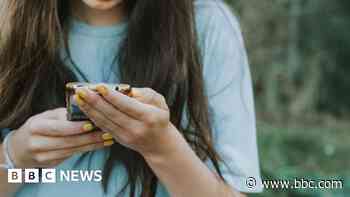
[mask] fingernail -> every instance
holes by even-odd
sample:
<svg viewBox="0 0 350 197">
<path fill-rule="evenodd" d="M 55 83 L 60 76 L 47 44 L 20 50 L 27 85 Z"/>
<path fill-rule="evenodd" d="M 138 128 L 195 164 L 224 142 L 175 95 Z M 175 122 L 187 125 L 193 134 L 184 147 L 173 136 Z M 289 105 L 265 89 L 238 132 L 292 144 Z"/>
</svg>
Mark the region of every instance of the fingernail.
<svg viewBox="0 0 350 197">
<path fill-rule="evenodd" d="M 78 104 L 78 105 L 82 106 L 86 103 L 85 102 L 79 95 L 74 95 L 74 99 Z"/>
<path fill-rule="evenodd" d="M 109 92 L 108 87 L 107 89 L 104 85 L 100 85 L 96 87 L 96 89 L 101 95 L 106 96 L 107 96 Z"/>
<path fill-rule="evenodd" d="M 85 90 L 81 88 L 82 89 L 78 89 L 76 92 L 76 94 L 77 94 L 82 98 L 84 99 L 87 98 L 88 94 L 87 94 L 86 90 Z"/>
<path fill-rule="evenodd" d="M 137 92 L 136 93 L 133 87 L 128 94 L 127 95 L 127 96 L 132 97 L 134 97 L 135 96 Z"/>
<path fill-rule="evenodd" d="M 83 126 L 83 130 L 86 132 L 92 131 L 94 129 L 94 125 L 90 123 L 85 123 Z"/>
<path fill-rule="evenodd" d="M 110 146 L 114 144 L 115 142 L 112 140 L 108 140 L 110 141 L 105 141 L 104 144 L 104 146 Z"/>
<path fill-rule="evenodd" d="M 109 133 L 105 133 L 102 135 L 102 139 L 106 141 L 109 140 L 113 139 L 113 136 Z"/>
</svg>

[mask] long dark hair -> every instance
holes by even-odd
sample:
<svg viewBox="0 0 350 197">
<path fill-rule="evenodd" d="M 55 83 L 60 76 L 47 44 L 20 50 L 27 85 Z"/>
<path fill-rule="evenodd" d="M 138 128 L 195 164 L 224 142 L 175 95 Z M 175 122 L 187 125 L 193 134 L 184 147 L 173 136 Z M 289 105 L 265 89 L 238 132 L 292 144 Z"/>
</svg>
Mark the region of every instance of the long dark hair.
<svg viewBox="0 0 350 197">
<path fill-rule="evenodd" d="M 190 0 L 126 0 L 124 4 L 128 14 L 128 27 L 125 38 L 121 45 L 120 53 L 115 57 L 118 57 L 121 81 L 138 87 L 150 87 L 165 96 L 171 111 L 171 121 L 180 131 L 196 153 L 203 160 L 211 160 L 218 174 L 222 177 L 219 166 L 220 158 L 213 146 L 209 105 L 205 91 L 201 58 L 197 43 L 194 14 L 194 2 Z M 60 51 L 62 44 L 62 36 L 67 40 L 69 8 L 69 1 L 53 0 L 19 1 L 4 0 L 1 14 L 0 63 L 0 128 L 17 128 L 21 125 L 32 115 L 53 108 L 64 106 L 64 84 L 77 79 L 72 70 L 61 60 Z M 108 180 L 115 162 L 121 162 L 126 168 L 128 175 L 128 180 L 121 192 L 130 187 L 130 197 L 135 196 L 138 183 L 142 184 L 142 196 L 148 197 L 155 196 L 158 180 L 141 155 L 119 144 L 112 146 L 110 156 L 105 165 L 104 171 L 103 186 L 106 192 Z M 182 124 L 184 109 L 187 113 L 188 121 L 187 126 Z"/>
</svg>

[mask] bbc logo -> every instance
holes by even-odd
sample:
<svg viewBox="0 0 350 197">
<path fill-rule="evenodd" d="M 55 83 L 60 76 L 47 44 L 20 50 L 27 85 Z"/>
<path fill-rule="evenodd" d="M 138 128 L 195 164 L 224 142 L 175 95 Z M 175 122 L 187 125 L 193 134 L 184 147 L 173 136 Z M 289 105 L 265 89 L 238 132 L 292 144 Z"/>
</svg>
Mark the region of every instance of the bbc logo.
<svg viewBox="0 0 350 197">
<path fill-rule="evenodd" d="M 56 183 L 56 169 L 41 169 L 41 175 L 40 177 L 39 169 L 9 169 L 8 172 L 8 183 L 39 183 L 40 181 L 43 183 Z"/>
</svg>

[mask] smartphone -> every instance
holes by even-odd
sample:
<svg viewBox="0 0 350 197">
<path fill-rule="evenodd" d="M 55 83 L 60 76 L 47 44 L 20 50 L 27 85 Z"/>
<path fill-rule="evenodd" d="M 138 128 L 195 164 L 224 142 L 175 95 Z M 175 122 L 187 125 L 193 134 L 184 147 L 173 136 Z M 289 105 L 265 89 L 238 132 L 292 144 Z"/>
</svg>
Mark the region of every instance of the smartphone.
<svg viewBox="0 0 350 197">
<path fill-rule="evenodd" d="M 120 92 L 126 95 L 131 96 L 132 89 L 130 85 L 124 84 L 109 84 L 101 83 L 95 84 L 89 83 L 75 82 L 71 82 L 66 84 L 65 92 L 66 96 L 67 118 L 67 120 L 72 121 L 85 121 L 90 119 L 80 110 L 80 109 L 74 98 L 75 93 L 78 88 L 87 88 L 93 91 L 97 92 L 96 87 L 99 85 L 103 85 L 112 90 L 115 90 Z"/>
</svg>

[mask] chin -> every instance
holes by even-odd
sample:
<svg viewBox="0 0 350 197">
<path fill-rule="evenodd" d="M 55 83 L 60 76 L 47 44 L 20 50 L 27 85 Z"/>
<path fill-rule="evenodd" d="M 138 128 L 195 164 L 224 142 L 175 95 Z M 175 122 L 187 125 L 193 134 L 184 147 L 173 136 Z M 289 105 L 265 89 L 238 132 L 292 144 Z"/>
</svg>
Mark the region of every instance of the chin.
<svg viewBox="0 0 350 197">
<path fill-rule="evenodd" d="M 113 8 L 119 5 L 124 1 L 122 0 L 82 0 L 82 2 L 86 4 L 89 7 L 94 9 L 103 10 L 108 10 Z"/>
</svg>

